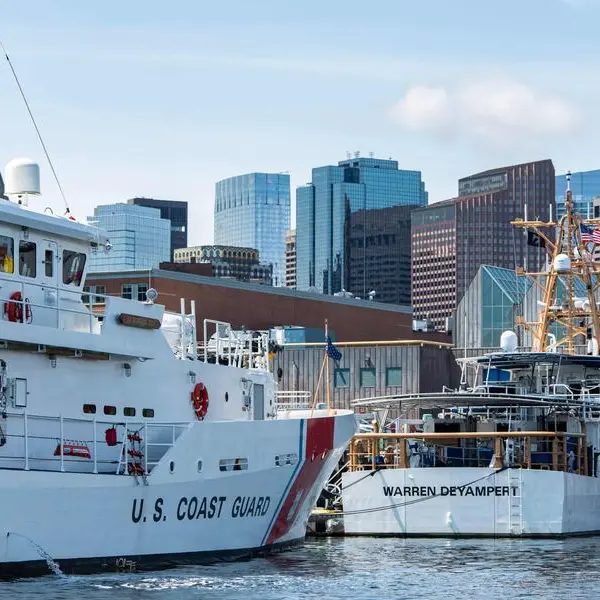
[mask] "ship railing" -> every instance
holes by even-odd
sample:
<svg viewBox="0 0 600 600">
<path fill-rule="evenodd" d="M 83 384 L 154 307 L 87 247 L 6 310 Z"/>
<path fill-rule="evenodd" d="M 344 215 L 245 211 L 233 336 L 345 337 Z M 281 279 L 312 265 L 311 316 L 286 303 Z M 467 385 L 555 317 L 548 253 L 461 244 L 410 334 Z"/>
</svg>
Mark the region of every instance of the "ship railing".
<svg viewBox="0 0 600 600">
<path fill-rule="evenodd" d="M 276 407 L 277 411 L 282 411 L 305 410 L 310 409 L 312 405 L 312 395 L 310 391 L 281 390 L 276 392 Z"/>
<path fill-rule="evenodd" d="M 203 319 L 203 343 L 198 349 L 198 354 L 204 362 L 209 362 L 253 370 L 268 371 L 269 367 L 268 353 L 269 349 L 269 331 L 233 330 L 232 325 L 227 322 L 209 319 Z"/>
<path fill-rule="evenodd" d="M 560 471 L 590 475 L 585 433 L 539 431 L 521 432 L 452 432 L 370 433 L 356 434 L 349 445 L 350 471 L 389 469 L 395 468 L 460 467 L 516 468 Z"/>
<path fill-rule="evenodd" d="M 150 473 L 186 429 L 190 427 L 190 423 L 148 423 L 133 419 L 116 422 L 103 419 L 85 419 L 57 416 L 47 416 L 9 413 L 0 422 L 0 468 L 102 474 L 129 473 L 128 465 L 134 462 L 144 474 Z M 126 434 L 131 432 L 138 432 L 141 441 L 136 449 L 130 444 Z M 117 427 L 116 440 L 110 440 L 107 431 Z M 141 455 L 130 454 L 131 449 L 137 450 Z"/>
<path fill-rule="evenodd" d="M 23 317 L 23 321 L 26 322 L 29 314 L 35 323 L 36 313 L 41 310 L 47 315 L 52 314 L 52 318 L 44 319 L 41 324 L 51 327 L 77 331 L 85 333 L 100 334 L 100 319 L 93 307 L 92 298 L 102 300 L 101 304 L 105 304 L 106 296 L 80 290 L 70 290 L 51 284 L 44 284 L 33 281 L 25 281 L 0 274 L 0 286 L 11 291 L 0 293 L 0 301 L 5 308 L 10 302 L 20 307 Z M 36 288 L 43 292 L 44 303 L 31 300 L 30 288 Z M 64 315 L 71 316 L 80 316 L 71 323 L 62 323 Z M 16 292 L 21 292 L 21 301 L 9 297 Z M 89 297 L 89 303 L 82 302 L 84 296 Z"/>
</svg>

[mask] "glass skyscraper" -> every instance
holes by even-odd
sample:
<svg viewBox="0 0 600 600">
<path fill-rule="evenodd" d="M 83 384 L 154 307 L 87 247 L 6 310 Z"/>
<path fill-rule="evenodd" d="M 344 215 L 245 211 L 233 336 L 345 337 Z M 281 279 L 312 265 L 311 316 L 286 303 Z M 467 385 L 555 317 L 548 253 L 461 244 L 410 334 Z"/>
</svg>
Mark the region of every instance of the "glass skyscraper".
<svg viewBox="0 0 600 600">
<path fill-rule="evenodd" d="M 137 197 L 127 200 L 128 204 L 132 204 L 142 206 L 159 209 L 161 218 L 169 220 L 171 224 L 171 260 L 174 260 L 174 250 L 187 247 L 188 243 L 188 203 L 184 201 L 165 200 L 150 198 Z"/>
<path fill-rule="evenodd" d="M 397 161 L 356 157 L 339 162 L 337 166 L 324 166 L 312 170 L 312 182 L 297 189 L 296 207 L 297 289 L 313 290 L 328 294 L 346 291 L 362 298 L 371 297 L 378 301 L 410 305 L 410 213 L 412 209 L 427 204 L 428 196 L 419 171 L 399 170 Z"/>
<path fill-rule="evenodd" d="M 286 233 L 290 226 L 290 178 L 288 174 L 251 173 L 226 179 L 216 183 L 214 217 L 214 244 L 252 248 L 258 250 L 262 263 L 273 264 L 273 283 L 277 286 L 285 286 L 286 250 Z"/>
<path fill-rule="evenodd" d="M 107 231 L 111 246 L 111 251 L 100 250 L 90 256 L 90 272 L 113 272 L 129 270 L 144 270 L 158 267 L 161 262 L 171 261 L 171 221 L 161 218 L 159 209 L 121 203 L 99 206 L 94 209 L 94 217 L 88 217 L 88 221 Z"/>
<path fill-rule="evenodd" d="M 572 173 L 571 180 L 571 188 L 575 212 L 579 213 L 584 218 L 594 218 L 593 200 L 600 195 L 600 170 L 587 171 Z M 557 218 L 563 217 L 565 210 L 565 198 L 567 186 L 566 175 L 567 174 L 556 176 L 556 202 Z"/>
</svg>

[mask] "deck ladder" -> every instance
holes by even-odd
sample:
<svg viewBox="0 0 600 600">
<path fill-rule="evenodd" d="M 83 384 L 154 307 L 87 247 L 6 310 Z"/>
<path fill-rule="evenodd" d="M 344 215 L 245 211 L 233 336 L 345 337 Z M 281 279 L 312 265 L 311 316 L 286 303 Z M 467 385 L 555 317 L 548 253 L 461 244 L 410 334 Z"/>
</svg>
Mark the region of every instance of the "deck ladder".
<svg viewBox="0 0 600 600">
<path fill-rule="evenodd" d="M 508 519 L 508 533 L 512 536 L 520 536 L 523 532 L 522 495 L 522 487 L 523 483 L 522 476 L 522 468 L 508 468 L 508 484 L 510 487 L 509 496 Z"/>
</svg>

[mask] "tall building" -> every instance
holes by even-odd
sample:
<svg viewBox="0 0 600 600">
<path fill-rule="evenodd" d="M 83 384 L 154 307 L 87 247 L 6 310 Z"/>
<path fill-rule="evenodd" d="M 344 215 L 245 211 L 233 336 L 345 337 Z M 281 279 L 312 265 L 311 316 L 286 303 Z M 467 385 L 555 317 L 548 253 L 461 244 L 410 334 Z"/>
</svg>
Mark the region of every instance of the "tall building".
<svg viewBox="0 0 600 600">
<path fill-rule="evenodd" d="M 275 286 L 285 286 L 285 267 L 286 255 L 285 242 L 286 232 L 290 226 L 290 178 L 288 174 L 252 173 L 233 177 L 217 182 L 215 191 L 214 236 L 214 244 L 222 245 L 257 248 L 263 263 L 273 264 L 273 278 Z"/>
<path fill-rule="evenodd" d="M 412 231 L 411 235 L 412 255 L 412 303 L 415 319 L 428 319 L 438 327 L 446 325 L 445 321 L 457 305 L 456 268 L 457 237 L 456 232 L 456 199 L 446 200 L 412 211 Z"/>
<path fill-rule="evenodd" d="M 286 262 L 285 283 L 285 287 L 296 289 L 296 230 L 289 230 L 286 234 Z"/>
<path fill-rule="evenodd" d="M 545 268 L 546 251 L 538 246 L 528 245 L 528 236 L 509 224 L 515 218 L 524 218 L 548 220 L 551 213 L 555 215 L 555 174 L 551 159 L 490 170 L 459 180 L 459 197 L 442 203 L 436 203 L 413 212 L 412 221 L 413 288 L 412 300 L 415 319 L 430 319 L 438 327 L 445 327 L 447 317 L 452 315 L 466 288 L 473 279 L 482 264 L 513 269 L 521 265 L 532 271 Z"/>
<path fill-rule="evenodd" d="M 326 166 L 312 169 L 312 182 L 298 189 L 296 198 L 297 274 L 297 288 L 303 290 L 312 290 L 330 294 L 346 291 L 362 298 L 373 297 L 379 301 L 406 304 L 410 302 L 410 209 L 427 204 L 427 193 L 419 171 L 399 170 L 397 161 L 355 157 L 339 162 L 337 166 Z"/>
<path fill-rule="evenodd" d="M 230 278 L 240 281 L 246 281 L 272 285 L 272 264 L 262 264 L 259 259 L 259 252 L 255 249 L 251 248 L 214 245 L 206 245 L 179 249 L 175 250 L 174 263 L 192 263 L 211 264 L 214 277 Z"/>
<path fill-rule="evenodd" d="M 585 218 L 594 218 L 594 199 L 600 195 L 600 170 L 587 171 L 572 173 L 571 178 L 571 187 L 574 206 L 574 210 L 580 214 Z M 566 174 L 556 176 L 556 181 L 555 185 L 556 193 L 556 203 L 557 217 L 559 218 L 563 216 L 565 212 L 565 198 L 567 186 Z"/>
<path fill-rule="evenodd" d="M 111 246 L 111 251 L 100 250 L 90 256 L 90 272 L 105 272 L 148 269 L 156 268 L 162 262 L 170 260 L 171 237 L 171 222 L 161 218 L 159 209 L 121 203 L 118 204 L 97 206 L 94 210 L 94 217 L 88 217 L 88 221 L 107 231 Z"/>
<path fill-rule="evenodd" d="M 171 254 L 170 259 L 173 259 L 175 249 L 187 247 L 188 243 L 188 203 L 184 201 L 163 200 L 150 198 L 137 197 L 127 200 L 129 204 L 159 209 L 161 218 L 171 221 Z"/>
</svg>

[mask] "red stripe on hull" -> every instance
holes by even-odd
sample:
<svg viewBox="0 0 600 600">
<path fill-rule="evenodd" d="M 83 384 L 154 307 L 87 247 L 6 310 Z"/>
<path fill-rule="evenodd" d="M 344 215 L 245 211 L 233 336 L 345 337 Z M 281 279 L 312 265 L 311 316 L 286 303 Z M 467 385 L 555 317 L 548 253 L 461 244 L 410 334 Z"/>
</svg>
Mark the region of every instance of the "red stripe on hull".
<svg viewBox="0 0 600 600">
<path fill-rule="evenodd" d="M 307 419 L 305 460 L 294 482 L 291 487 L 267 539 L 267 544 L 272 544 L 276 540 L 287 534 L 293 525 L 299 510 L 306 500 L 322 470 L 324 463 L 328 456 L 329 451 L 333 449 L 334 437 L 334 417 Z"/>
</svg>

